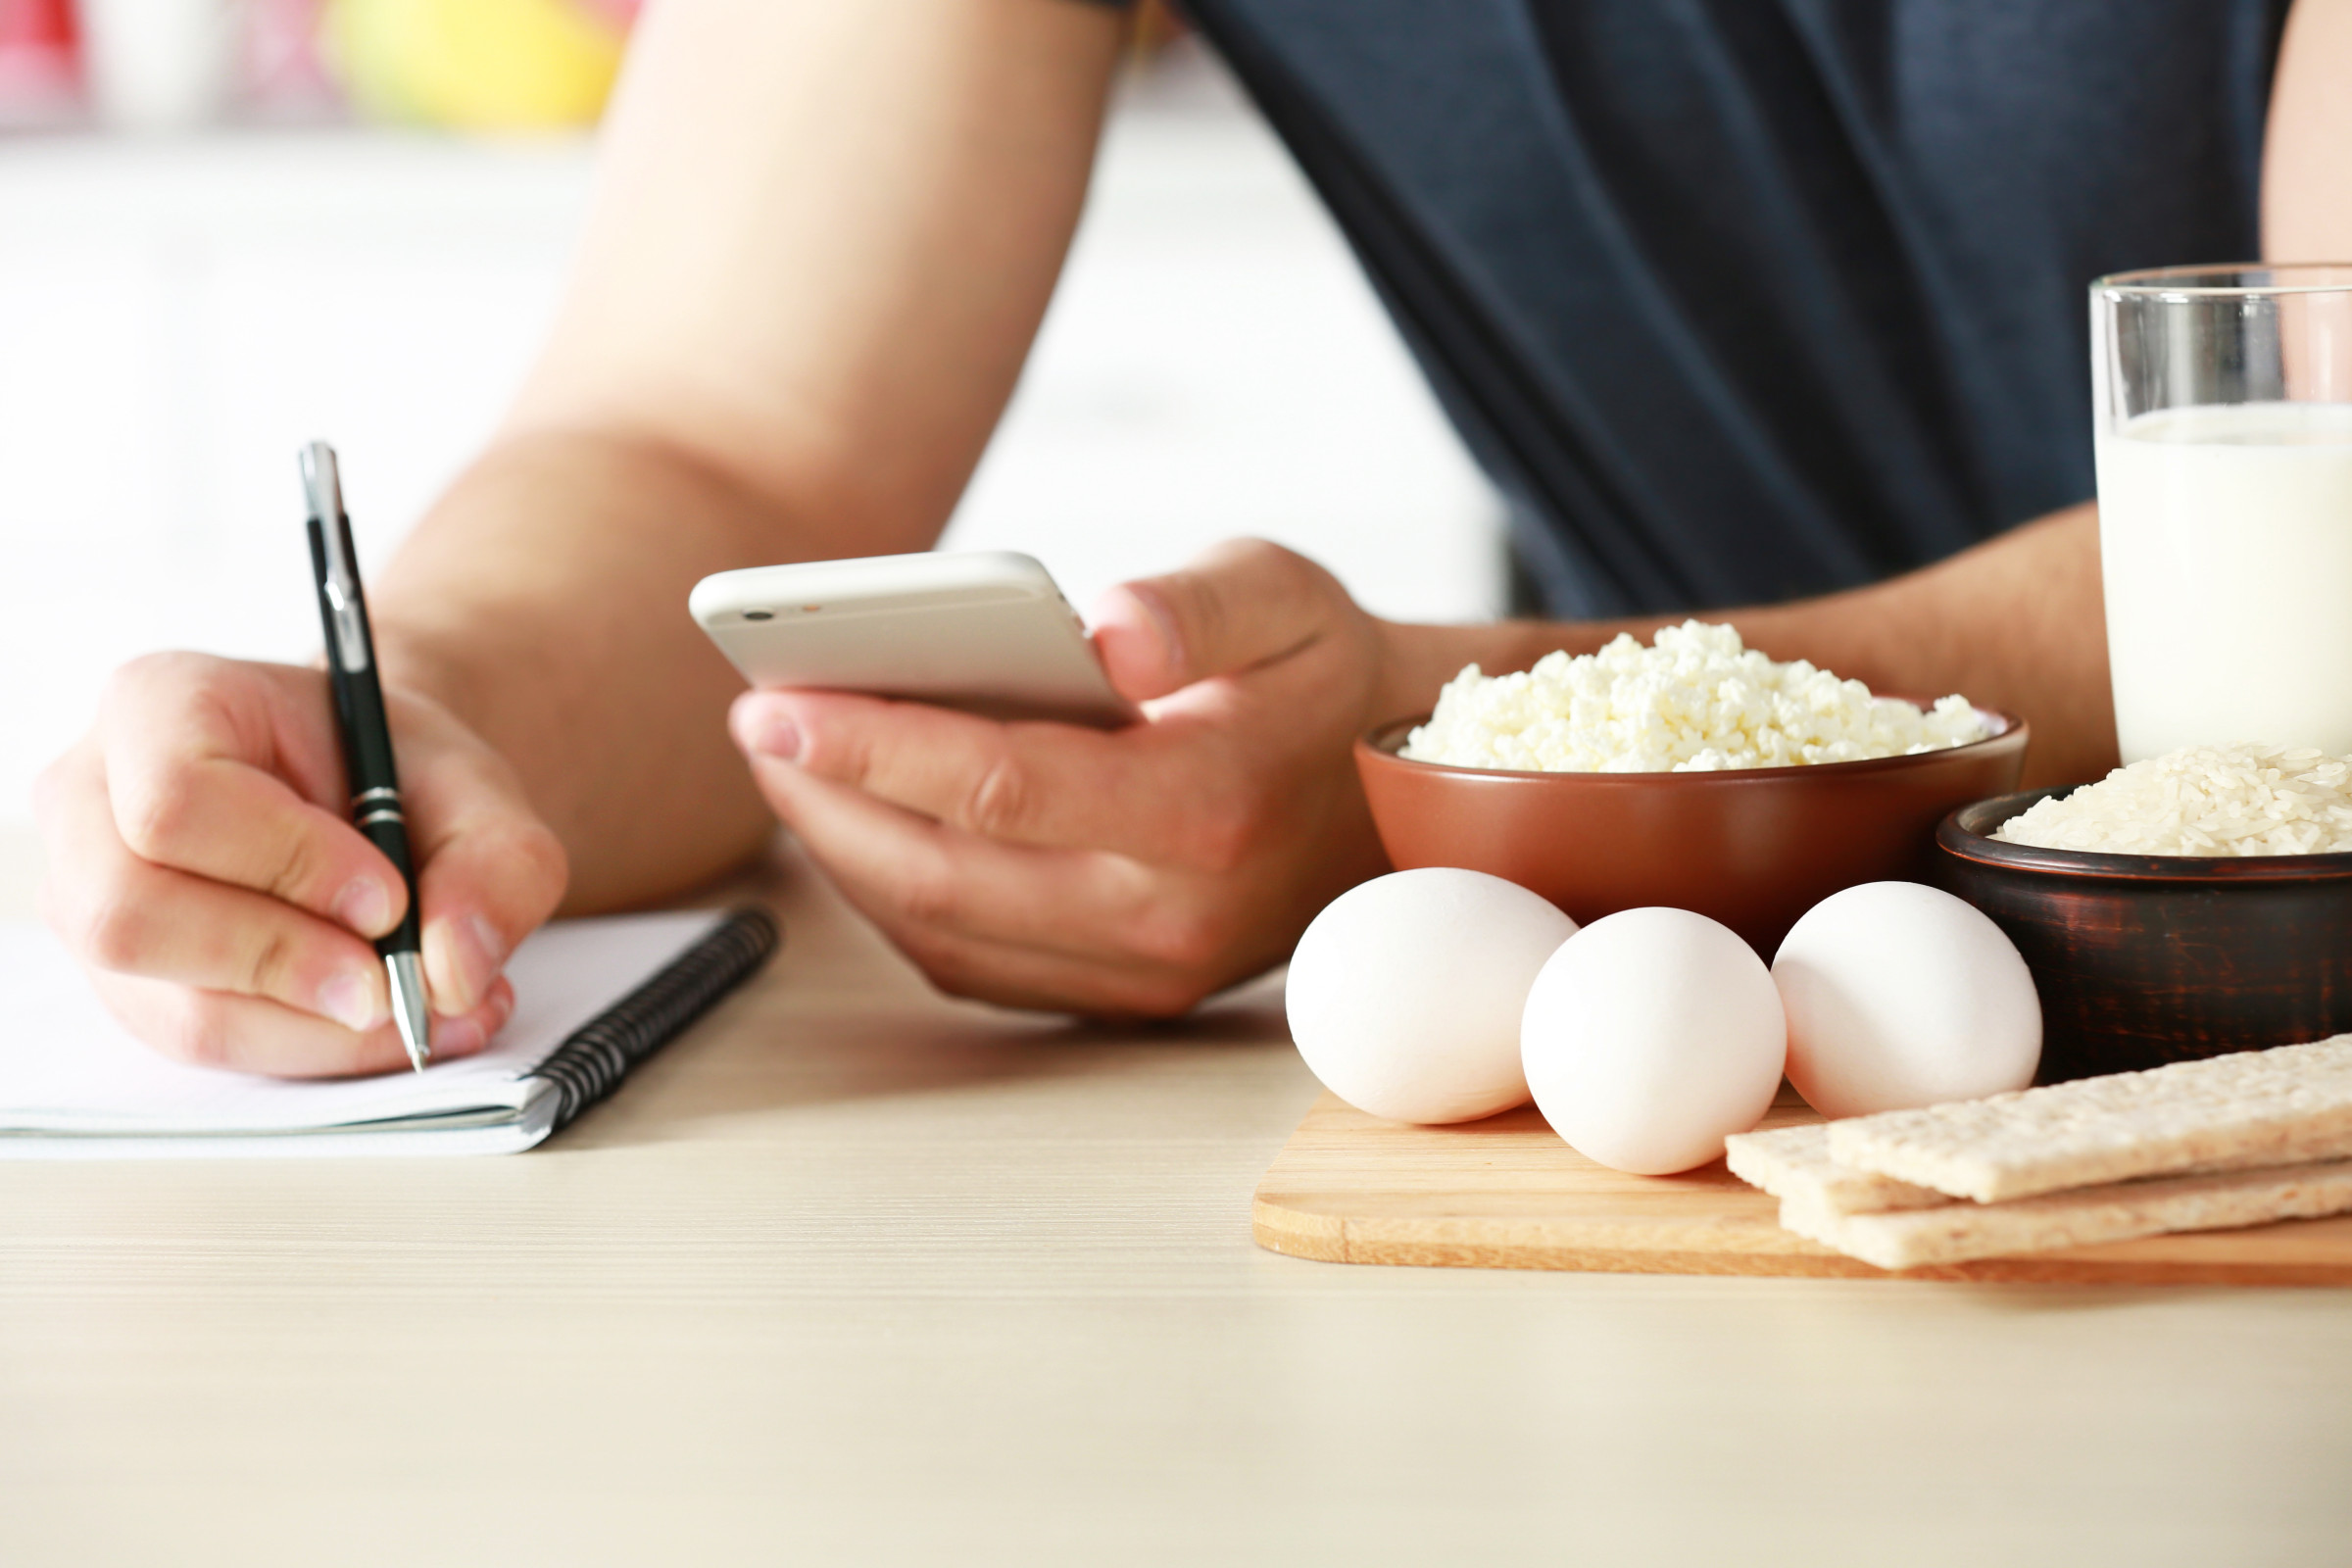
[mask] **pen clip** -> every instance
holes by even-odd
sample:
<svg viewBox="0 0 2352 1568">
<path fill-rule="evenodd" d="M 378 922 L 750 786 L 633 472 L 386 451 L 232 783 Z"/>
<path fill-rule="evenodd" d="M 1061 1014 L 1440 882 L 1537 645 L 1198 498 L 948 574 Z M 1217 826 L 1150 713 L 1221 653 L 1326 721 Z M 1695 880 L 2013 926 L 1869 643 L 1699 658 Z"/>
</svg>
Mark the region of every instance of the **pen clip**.
<svg viewBox="0 0 2352 1568">
<path fill-rule="evenodd" d="M 340 489 L 338 462 L 330 444 L 314 440 L 301 451 L 299 461 L 310 515 L 319 526 L 325 564 L 321 588 L 328 606 L 337 664 L 349 671 L 364 670 L 372 662 L 357 575 L 351 557 L 349 535 Z"/>
</svg>

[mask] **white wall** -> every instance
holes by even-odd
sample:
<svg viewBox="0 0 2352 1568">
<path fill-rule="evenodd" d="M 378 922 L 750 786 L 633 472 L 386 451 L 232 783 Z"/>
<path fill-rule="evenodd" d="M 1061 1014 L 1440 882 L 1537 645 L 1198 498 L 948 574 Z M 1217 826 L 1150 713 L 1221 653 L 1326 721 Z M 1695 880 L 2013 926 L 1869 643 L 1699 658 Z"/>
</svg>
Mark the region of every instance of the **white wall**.
<svg viewBox="0 0 2352 1568">
<path fill-rule="evenodd" d="M 292 453 L 314 435 L 337 442 L 365 560 L 380 560 L 492 426 L 546 324 L 589 181 L 589 152 L 578 144 L 486 145 L 348 131 L 156 142 L 0 140 L 0 822 L 22 817 L 32 773 L 85 724 L 107 670 L 144 649 L 184 645 L 239 655 L 307 658 L 316 640 Z M 1495 505 L 1445 426 L 1336 235 L 1275 143 L 1198 66 L 1132 95 L 1113 125 L 1073 260 L 1012 409 L 948 536 L 951 546 L 1025 548 L 1053 566 L 1075 602 L 1238 532 L 1272 536 L 1323 559 L 1377 612 L 1423 618 L 1483 617 L 1501 601 Z"/>
</svg>

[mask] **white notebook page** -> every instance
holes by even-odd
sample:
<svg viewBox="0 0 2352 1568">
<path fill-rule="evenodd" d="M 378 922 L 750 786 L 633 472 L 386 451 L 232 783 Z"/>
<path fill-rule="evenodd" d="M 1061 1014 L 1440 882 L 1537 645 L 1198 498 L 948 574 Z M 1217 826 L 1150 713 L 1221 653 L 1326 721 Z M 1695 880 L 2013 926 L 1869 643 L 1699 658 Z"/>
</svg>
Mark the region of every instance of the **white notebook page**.
<svg viewBox="0 0 2352 1568">
<path fill-rule="evenodd" d="M 515 1012 L 488 1050 L 468 1058 L 370 1078 L 297 1082 L 183 1065 L 143 1047 L 108 1015 L 60 943 L 38 926 L 0 925 L 0 1158 L 167 1155 L 474 1152 L 519 1149 L 546 1136 L 553 1099 L 531 1071 L 574 1031 L 603 1012 L 710 932 L 724 918 L 715 912 L 679 912 L 561 922 L 528 938 L 508 965 L 516 996 Z M 367 1131 L 368 1124 L 420 1117 L 455 1118 L 459 1125 Z"/>
</svg>

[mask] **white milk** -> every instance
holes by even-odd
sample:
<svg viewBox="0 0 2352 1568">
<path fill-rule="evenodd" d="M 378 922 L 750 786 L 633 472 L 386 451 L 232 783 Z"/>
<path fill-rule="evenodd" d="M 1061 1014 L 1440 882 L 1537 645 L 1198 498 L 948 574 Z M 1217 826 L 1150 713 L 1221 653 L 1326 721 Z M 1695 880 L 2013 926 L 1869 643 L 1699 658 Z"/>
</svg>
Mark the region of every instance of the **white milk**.
<svg viewBox="0 0 2352 1568">
<path fill-rule="evenodd" d="M 2128 763 L 2188 745 L 2261 741 L 2352 754 L 2352 403 L 2266 403 L 2175 409 L 2143 415 L 2098 442 L 2097 465 L 2107 627 L 2122 756 Z"/>
</svg>

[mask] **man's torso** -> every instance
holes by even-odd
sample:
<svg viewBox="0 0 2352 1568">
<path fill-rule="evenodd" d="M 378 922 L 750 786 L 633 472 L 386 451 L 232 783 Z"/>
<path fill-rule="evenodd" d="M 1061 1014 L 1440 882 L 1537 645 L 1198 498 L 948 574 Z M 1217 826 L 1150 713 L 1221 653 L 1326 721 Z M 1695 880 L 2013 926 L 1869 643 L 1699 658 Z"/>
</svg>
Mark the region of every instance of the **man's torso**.
<svg viewBox="0 0 2352 1568">
<path fill-rule="evenodd" d="M 1189 10 L 1250 86 L 1332 206 L 1472 447 L 1511 499 L 1518 552 L 1556 613 L 1604 614 L 1786 599 L 1869 581 L 1936 559 L 2091 493 L 2084 284 L 2105 270 L 2255 255 L 2262 123 L 2286 0 L 1191 0 Z"/>
</svg>

